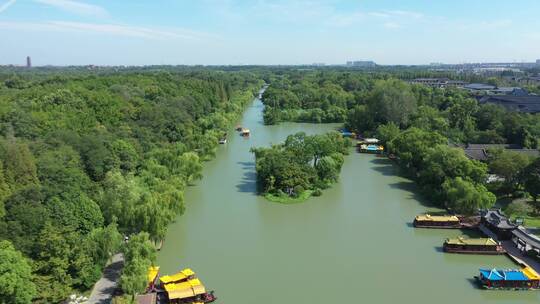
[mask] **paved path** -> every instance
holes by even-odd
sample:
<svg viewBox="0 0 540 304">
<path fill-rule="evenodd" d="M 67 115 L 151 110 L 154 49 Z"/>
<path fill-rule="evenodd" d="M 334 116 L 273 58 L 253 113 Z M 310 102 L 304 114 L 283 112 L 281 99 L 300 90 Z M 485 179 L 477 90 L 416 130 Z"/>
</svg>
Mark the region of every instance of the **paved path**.
<svg viewBox="0 0 540 304">
<path fill-rule="evenodd" d="M 510 240 L 500 242 L 502 246 L 506 251 L 508 256 L 517 263 L 524 267 L 529 266 L 534 269 L 538 273 L 540 273 L 540 263 L 533 259 L 527 256 L 522 254 L 520 250 L 517 247 L 515 243 Z M 482 225 L 479 227 L 482 232 L 497 241 L 497 236 L 492 232 L 488 229 Z"/>
<path fill-rule="evenodd" d="M 117 287 L 124 261 L 123 255 L 120 253 L 113 256 L 110 263 L 105 267 L 103 274 L 100 280 L 95 284 L 88 301 L 84 304 L 107 304 L 111 303 L 114 294 Z"/>
</svg>

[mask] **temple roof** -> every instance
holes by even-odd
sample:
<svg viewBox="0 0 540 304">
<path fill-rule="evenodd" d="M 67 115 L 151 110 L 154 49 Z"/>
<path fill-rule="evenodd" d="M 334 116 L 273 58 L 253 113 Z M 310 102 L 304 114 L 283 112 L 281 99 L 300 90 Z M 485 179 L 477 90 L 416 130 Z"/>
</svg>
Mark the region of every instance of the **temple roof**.
<svg viewBox="0 0 540 304">
<path fill-rule="evenodd" d="M 518 226 L 509 221 L 507 217 L 502 213 L 500 209 L 491 209 L 489 210 L 483 211 L 482 217 L 488 222 L 492 225 L 498 228 L 503 229 L 514 229 Z"/>
</svg>

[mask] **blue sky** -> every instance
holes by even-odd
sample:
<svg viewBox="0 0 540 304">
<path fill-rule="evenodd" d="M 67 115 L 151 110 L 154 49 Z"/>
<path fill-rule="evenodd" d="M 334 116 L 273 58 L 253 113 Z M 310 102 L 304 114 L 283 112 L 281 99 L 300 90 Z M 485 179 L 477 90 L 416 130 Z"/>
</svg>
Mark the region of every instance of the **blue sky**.
<svg viewBox="0 0 540 304">
<path fill-rule="evenodd" d="M 434 62 L 460 63 L 464 62 L 521 61 L 532 61 L 540 58 L 540 0 L 456 0 L 448 1 L 426 0 L 319 0 L 147 0 L 82 1 L 66 0 L 0 0 L 0 64 L 24 64 L 25 56 L 30 55 L 35 65 L 61 65 L 84 64 L 115 65 L 176 64 L 307 64 L 315 62 L 342 63 L 348 60 L 370 59 L 382 64 L 420 64 Z"/>
</svg>

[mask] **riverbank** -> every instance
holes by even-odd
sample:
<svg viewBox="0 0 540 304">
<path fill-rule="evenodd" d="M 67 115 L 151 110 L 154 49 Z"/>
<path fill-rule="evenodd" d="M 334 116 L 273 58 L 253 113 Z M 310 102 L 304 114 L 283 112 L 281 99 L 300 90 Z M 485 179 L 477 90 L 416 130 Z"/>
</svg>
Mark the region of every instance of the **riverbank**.
<svg viewBox="0 0 540 304">
<path fill-rule="evenodd" d="M 313 191 L 309 190 L 307 190 L 303 192 L 297 197 L 293 197 L 286 195 L 280 195 L 282 196 L 275 195 L 268 193 L 263 196 L 269 201 L 282 204 L 295 204 L 302 203 L 306 201 L 313 195 Z"/>
</svg>

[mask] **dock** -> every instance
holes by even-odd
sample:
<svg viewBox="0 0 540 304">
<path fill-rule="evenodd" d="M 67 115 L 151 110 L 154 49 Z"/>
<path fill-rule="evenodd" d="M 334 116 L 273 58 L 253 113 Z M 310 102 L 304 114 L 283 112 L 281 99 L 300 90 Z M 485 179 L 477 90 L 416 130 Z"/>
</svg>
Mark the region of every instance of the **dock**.
<svg viewBox="0 0 540 304">
<path fill-rule="evenodd" d="M 523 267 L 530 267 L 540 274 L 540 263 L 532 258 L 523 255 L 514 242 L 510 240 L 506 240 L 500 242 L 502 246 L 505 250 L 508 257 L 516 263 Z M 490 237 L 496 240 L 498 239 L 496 234 L 491 231 L 486 227 L 482 223 L 479 226 L 480 231 Z"/>
</svg>

